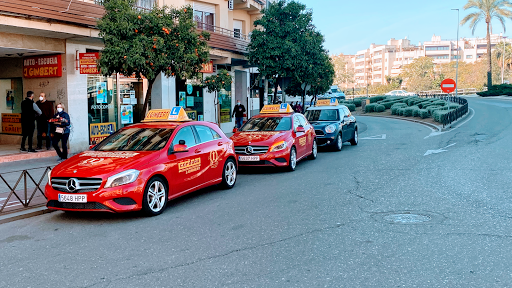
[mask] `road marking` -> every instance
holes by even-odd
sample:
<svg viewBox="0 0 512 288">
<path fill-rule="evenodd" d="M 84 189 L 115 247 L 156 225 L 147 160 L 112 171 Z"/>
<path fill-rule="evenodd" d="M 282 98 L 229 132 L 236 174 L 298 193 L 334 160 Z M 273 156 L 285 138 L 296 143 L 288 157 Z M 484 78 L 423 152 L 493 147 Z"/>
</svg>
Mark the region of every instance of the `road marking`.
<svg viewBox="0 0 512 288">
<path fill-rule="evenodd" d="M 454 144 L 451 144 L 445 147 L 435 150 L 429 150 L 423 155 L 425 156 L 432 155 L 430 154 L 435 154 L 445 152 L 448 150 L 443 150 L 450 147 L 456 144 L 457 143 L 452 143 Z"/>
<path fill-rule="evenodd" d="M 453 128 L 448 131 L 440 132 L 435 131 L 431 132 L 431 134 L 423 138 L 425 139 L 436 136 L 441 135 L 445 133 L 447 133 L 457 129 L 458 128 L 459 128 L 463 125 L 469 121 L 474 117 L 475 113 L 474 109 L 470 108 L 469 108 L 472 112 L 469 118 L 467 119 L 463 122 Z"/>
<path fill-rule="evenodd" d="M 361 140 L 385 140 L 386 138 L 386 134 L 383 134 L 379 135 L 373 136 L 362 138 L 359 139 Z"/>
</svg>

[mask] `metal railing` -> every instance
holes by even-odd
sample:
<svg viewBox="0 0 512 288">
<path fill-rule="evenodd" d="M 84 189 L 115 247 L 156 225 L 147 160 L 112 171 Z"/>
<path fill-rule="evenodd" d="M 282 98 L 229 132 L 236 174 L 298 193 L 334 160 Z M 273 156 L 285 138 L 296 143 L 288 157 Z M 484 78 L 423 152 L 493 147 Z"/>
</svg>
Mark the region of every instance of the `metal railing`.
<svg viewBox="0 0 512 288">
<path fill-rule="evenodd" d="M 6 207 L 14 206 L 12 202 L 19 202 L 25 208 L 29 206 L 36 195 L 38 191 L 47 199 L 41 186 L 46 184 L 47 174 L 52 168 L 51 166 L 44 166 L 46 167 L 41 167 L 15 171 L 0 173 L 0 183 L 3 183 L 9 190 L 8 195 L 0 206 L 0 212 L 1 214 Z M 44 170 L 39 178 L 34 176 L 34 170 Z M 13 175 L 19 174 L 20 175 L 13 178 Z M 36 179 L 40 179 L 37 182 Z M 10 201 L 12 199 L 15 201 Z"/>
<path fill-rule="evenodd" d="M 464 98 L 450 96 L 447 94 L 419 94 L 419 97 L 424 98 L 435 98 L 439 99 L 458 104 L 461 106 L 445 114 L 441 115 L 441 124 L 445 127 L 450 124 L 467 114 L 469 111 L 468 101 Z"/>
<path fill-rule="evenodd" d="M 248 35 L 232 30 L 220 27 L 205 23 L 201 22 L 196 22 L 197 28 L 200 29 L 213 32 L 231 37 L 245 40 L 250 41 L 250 37 Z"/>
</svg>

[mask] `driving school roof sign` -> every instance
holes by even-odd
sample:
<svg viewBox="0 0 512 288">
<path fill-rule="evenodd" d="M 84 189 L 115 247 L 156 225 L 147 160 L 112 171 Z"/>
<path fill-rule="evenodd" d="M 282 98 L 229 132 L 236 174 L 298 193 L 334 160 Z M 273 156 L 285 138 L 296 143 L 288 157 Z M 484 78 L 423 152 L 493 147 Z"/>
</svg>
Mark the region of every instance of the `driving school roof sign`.
<svg viewBox="0 0 512 288">
<path fill-rule="evenodd" d="M 59 53 L 58 55 L 40 56 L 32 57 L 28 57 L 23 59 L 23 78 L 43 78 L 58 77 L 62 77 L 62 61 L 61 56 Z"/>
<path fill-rule="evenodd" d="M 148 111 L 145 118 L 142 122 L 163 121 L 190 121 L 187 114 L 183 108 L 184 107 L 174 107 L 170 109 L 156 109 Z"/>
<path fill-rule="evenodd" d="M 338 106 L 338 100 L 336 98 L 332 98 L 330 99 L 322 99 L 317 101 L 316 106 Z"/>
<path fill-rule="evenodd" d="M 294 111 L 288 103 L 281 103 L 283 104 L 271 105 L 265 105 L 260 112 L 260 113 L 264 114 L 279 113 L 293 113 Z"/>
</svg>

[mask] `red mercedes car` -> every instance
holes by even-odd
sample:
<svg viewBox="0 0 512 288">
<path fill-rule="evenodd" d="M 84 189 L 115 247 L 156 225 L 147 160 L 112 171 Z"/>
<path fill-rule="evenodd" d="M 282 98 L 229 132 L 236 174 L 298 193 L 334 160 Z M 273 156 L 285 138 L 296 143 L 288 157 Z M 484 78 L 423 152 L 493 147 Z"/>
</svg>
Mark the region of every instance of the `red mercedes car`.
<svg viewBox="0 0 512 288">
<path fill-rule="evenodd" d="M 90 150 L 78 154 L 56 166 L 48 175 L 49 181 L 45 188 L 45 194 L 48 200 L 47 207 L 51 209 L 70 211 L 97 211 L 120 212 L 143 210 L 148 216 L 161 214 L 169 200 L 208 186 L 219 184 L 228 189 L 235 185 L 237 174 L 237 162 L 232 141 L 213 123 L 189 120 L 183 108 L 176 107 L 168 110 L 150 110 L 143 123 L 131 125 L 119 130 Z"/>
<path fill-rule="evenodd" d="M 294 112 L 290 105 L 286 104 L 279 105 L 268 105 L 264 106 L 259 115 L 253 117 L 246 122 L 234 135 L 230 137 L 234 142 L 237 159 L 240 166 L 267 166 L 286 167 L 291 171 L 295 170 L 297 162 L 304 158 L 316 159 L 317 155 L 317 150 L 316 135 L 313 127 L 302 114 Z"/>
</svg>

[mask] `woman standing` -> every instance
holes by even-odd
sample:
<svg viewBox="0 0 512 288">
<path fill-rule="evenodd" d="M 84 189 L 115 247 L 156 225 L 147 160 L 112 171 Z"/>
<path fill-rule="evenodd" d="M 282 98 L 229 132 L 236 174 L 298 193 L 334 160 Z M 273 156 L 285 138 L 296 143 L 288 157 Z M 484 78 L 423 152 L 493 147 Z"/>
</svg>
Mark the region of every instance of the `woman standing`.
<svg viewBox="0 0 512 288">
<path fill-rule="evenodd" d="M 68 152 L 67 143 L 69 138 L 70 132 L 70 124 L 71 126 L 70 119 L 68 113 L 64 112 L 65 106 L 60 102 L 56 107 L 57 112 L 51 121 L 54 122 L 55 127 L 53 133 L 52 142 L 53 146 L 61 160 L 67 159 Z M 62 150 L 57 146 L 62 139 Z"/>
</svg>

